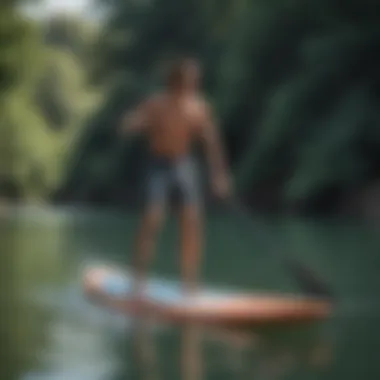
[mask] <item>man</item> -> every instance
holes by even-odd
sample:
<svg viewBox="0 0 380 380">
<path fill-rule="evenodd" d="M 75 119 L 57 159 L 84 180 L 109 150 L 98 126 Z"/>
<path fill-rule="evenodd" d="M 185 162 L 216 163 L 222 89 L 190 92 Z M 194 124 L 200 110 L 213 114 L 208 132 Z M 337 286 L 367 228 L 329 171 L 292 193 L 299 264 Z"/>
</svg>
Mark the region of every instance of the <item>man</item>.
<svg viewBox="0 0 380 380">
<path fill-rule="evenodd" d="M 136 278 L 136 293 L 140 291 L 145 270 L 151 258 L 157 233 L 162 221 L 169 192 L 172 188 L 176 188 L 180 197 L 179 219 L 180 235 L 181 274 L 186 290 L 193 289 L 196 283 L 201 247 L 201 215 L 200 198 L 196 166 L 191 156 L 192 143 L 199 139 L 203 144 L 208 162 L 212 189 L 215 195 L 221 198 L 228 197 L 230 190 L 229 179 L 221 146 L 209 105 L 201 95 L 199 89 L 200 70 L 196 61 L 189 59 L 183 59 L 174 64 L 169 73 L 164 91 L 153 95 L 144 101 L 131 113 L 124 118 L 122 125 L 122 133 L 143 133 L 147 139 L 150 156 L 150 162 L 145 185 L 145 209 L 137 232 L 133 262 Z"/>
</svg>

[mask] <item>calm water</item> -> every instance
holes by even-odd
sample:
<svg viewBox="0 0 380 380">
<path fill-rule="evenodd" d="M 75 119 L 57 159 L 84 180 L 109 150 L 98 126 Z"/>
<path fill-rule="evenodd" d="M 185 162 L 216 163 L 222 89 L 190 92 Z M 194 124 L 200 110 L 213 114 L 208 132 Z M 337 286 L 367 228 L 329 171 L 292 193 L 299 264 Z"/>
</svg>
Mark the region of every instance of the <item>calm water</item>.
<svg viewBox="0 0 380 380">
<path fill-rule="evenodd" d="M 201 330 L 193 325 L 181 329 L 154 325 L 136 327 L 128 320 L 89 304 L 82 296 L 79 281 L 83 265 L 95 261 L 124 264 L 128 262 L 129 248 L 136 219 L 133 215 L 118 215 L 25 209 L 0 218 L 0 294 L 2 310 L 0 316 L 0 380 L 50 380 L 183 379 L 249 379 L 262 380 L 297 379 L 358 379 L 360 375 L 367 379 L 379 379 L 380 319 L 379 291 L 380 287 L 380 232 L 374 228 L 337 223 L 323 224 L 295 222 L 258 223 L 253 232 L 231 215 L 212 217 L 207 220 L 205 257 L 203 265 L 203 278 L 207 284 L 265 290 L 298 291 L 290 276 L 270 254 L 269 249 L 290 251 L 324 275 L 338 293 L 340 302 L 332 319 L 316 325 L 300 328 L 242 332 L 236 331 Z M 175 226 L 169 220 L 161 235 L 153 270 L 156 275 L 174 277 L 177 273 Z"/>
</svg>

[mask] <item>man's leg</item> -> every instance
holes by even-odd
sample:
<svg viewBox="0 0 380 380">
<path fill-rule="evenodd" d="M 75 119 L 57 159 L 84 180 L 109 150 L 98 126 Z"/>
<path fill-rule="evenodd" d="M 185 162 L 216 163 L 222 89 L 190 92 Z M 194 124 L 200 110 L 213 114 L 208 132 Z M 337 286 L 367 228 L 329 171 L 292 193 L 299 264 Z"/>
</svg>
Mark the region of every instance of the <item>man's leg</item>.
<svg viewBox="0 0 380 380">
<path fill-rule="evenodd" d="M 133 253 L 132 264 L 134 272 L 134 285 L 135 287 L 133 291 L 138 295 L 142 289 L 144 282 L 147 268 L 152 259 L 155 246 L 156 236 L 163 218 L 163 210 L 161 205 L 152 205 L 145 211 L 139 224 L 135 239 Z"/>
<path fill-rule="evenodd" d="M 151 261 L 154 251 L 156 241 L 157 233 L 162 223 L 164 215 L 167 188 L 168 184 L 166 172 L 152 169 L 147 180 L 146 196 L 147 196 L 145 208 L 136 233 L 133 251 L 132 263 L 135 279 L 133 290 L 137 296 L 141 292 L 144 281 L 147 268 Z"/>
<path fill-rule="evenodd" d="M 195 163 L 188 161 L 179 167 L 177 180 L 180 192 L 181 203 L 179 210 L 180 246 L 180 270 L 185 292 L 191 292 L 196 289 L 201 258 L 202 230 L 202 217 L 197 176 Z"/>
<path fill-rule="evenodd" d="M 201 223 L 199 210 L 194 205 L 186 204 L 181 207 L 179 216 L 180 232 L 180 267 L 181 275 L 184 285 L 184 290 L 187 292 L 195 291 L 198 278 L 200 262 L 201 242 Z"/>
</svg>

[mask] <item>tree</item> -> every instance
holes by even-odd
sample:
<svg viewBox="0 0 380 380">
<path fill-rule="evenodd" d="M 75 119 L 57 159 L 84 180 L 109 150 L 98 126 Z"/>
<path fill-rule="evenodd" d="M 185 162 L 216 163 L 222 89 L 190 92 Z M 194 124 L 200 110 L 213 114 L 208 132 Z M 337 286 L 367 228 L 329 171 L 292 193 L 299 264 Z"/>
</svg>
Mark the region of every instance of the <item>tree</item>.
<svg viewBox="0 0 380 380">
<path fill-rule="evenodd" d="M 48 47 L 44 42 L 44 27 L 27 18 L 16 9 L 17 2 L 0 6 L 0 195 L 5 198 L 44 200 L 59 185 L 68 151 L 78 135 L 84 119 L 89 111 L 98 101 L 99 95 L 94 89 L 89 89 L 81 59 L 65 49 L 61 45 L 53 46 L 51 41 Z"/>
<path fill-rule="evenodd" d="M 341 198 L 376 178 L 380 161 L 378 131 L 379 76 L 377 68 L 380 62 L 378 25 L 379 17 L 371 1 L 359 2 L 353 0 L 343 6 L 339 0 L 327 1 L 227 1 L 221 2 L 188 0 L 180 2 L 172 0 L 153 0 L 145 2 L 114 1 L 110 7 L 110 16 L 102 37 L 98 42 L 100 61 L 97 74 L 110 88 L 108 99 L 95 118 L 89 123 L 75 157 L 81 157 L 79 167 L 77 158 L 68 175 L 66 191 L 76 193 L 73 179 L 82 177 L 79 187 L 89 196 L 101 191 L 110 202 L 117 189 L 134 186 L 138 150 L 136 143 L 118 144 L 115 131 L 121 112 L 132 105 L 142 96 L 158 86 L 162 63 L 175 53 L 182 52 L 196 54 L 205 66 L 205 89 L 220 116 L 224 138 L 235 174 L 239 192 L 259 204 L 258 190 L 272 194 L 270 202 L 281 209 L 300 211 L 333 210 Z M 95 170 L 98 161 L 103 169 Z"/>
</svg>

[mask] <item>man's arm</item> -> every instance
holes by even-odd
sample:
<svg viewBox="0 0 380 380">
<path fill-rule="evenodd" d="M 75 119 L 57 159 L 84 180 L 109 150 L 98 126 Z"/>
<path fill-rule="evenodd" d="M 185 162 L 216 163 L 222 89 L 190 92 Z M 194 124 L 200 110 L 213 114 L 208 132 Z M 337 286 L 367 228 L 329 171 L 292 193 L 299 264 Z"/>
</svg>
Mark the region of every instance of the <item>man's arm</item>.
<svg viewBox="0 0 380 380">
<path fill-rule="evenodd" d="M 126 113 L 122 118 L 121 125 L 120 129 L 122 134 L 128 134 L 133 133 L 142 132 L 149 122 L 149 116 L 152 100 L 148 100 L 141 103 L 133 110 Z"/>
<path fill-rule="evenodd" d="M 227 176 L 227 166 L 224 152 L 220 138 L 217 128 L 216 123 L 212 114 L 210 107 L 206 104 L 203 108 L 202 112 L 201 135 L 201 140 L 205 149 L 205 153 L 212 176 Z"/>
</svg>

